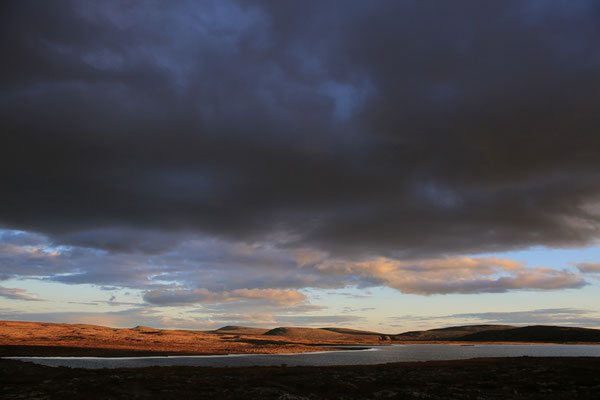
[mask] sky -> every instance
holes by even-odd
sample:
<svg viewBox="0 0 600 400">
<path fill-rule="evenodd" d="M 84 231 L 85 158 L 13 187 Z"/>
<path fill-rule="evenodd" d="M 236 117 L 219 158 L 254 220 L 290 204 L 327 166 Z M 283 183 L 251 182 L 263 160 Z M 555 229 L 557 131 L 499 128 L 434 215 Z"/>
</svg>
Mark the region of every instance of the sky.
<svg viewBox="0 0 600 400">
<path fill-rule="evenodd" d="M 56 1 L 4 1 L 0 12 L 0 319 L 98 324 L 119 327 L 143 325 L 166 328 L 214 329 L 226 325 L 262 326 L 342 326 L 391 333 L 461 324 L 546 324 L 600 328 L 600 23 L 600 4 L 595 1 L 313 1 Z"/>
</svg>

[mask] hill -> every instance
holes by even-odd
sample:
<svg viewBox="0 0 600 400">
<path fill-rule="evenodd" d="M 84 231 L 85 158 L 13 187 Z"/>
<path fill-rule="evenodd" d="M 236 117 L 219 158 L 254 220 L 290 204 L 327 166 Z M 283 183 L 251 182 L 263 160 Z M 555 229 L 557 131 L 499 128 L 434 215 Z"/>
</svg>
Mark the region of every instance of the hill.
<svg viewBox="0 0 600 400">
<path fill-rule="evenodd" d="M 270 329 L 239 326 L 225 326 L 218 329 L 210 332 L 219 333 L 229 334 L 244 335 L 262 335 Z"/>
<path fill-rule="evenodd" d="M 0 321 L 0 356 L 36 355 L 59 356 L 106 356 L 145 355 L 198 354 L 266 353 L 292 353 L 324 350 L 323 345 L 352 345 L 365 346 L 407 342 L 449 342 L 453 341 L 478 342 L 600 343 L 600 330 L 580 328 L 549 326 L 516 327 L 507 325 L 476 325 L 408 332 L 396 335 L 334 327 L 320 328 L 282 327 L 269 330 L 242 326 L 226 326 L 214 331 L 172 330 L 140 326 L 133 328 L 114 328 L 95 325 Z"/>
<path fill-rule="evenodd" d="M 357 330 L 344 328 L 309 328 L 287 327 L 278 327 L 267 332 L 263 335 L 269 336 L 273 336 L 300 343 L 308 343 L 323 344 L 330 343 L 345 344 L 349 345 L 356 344 L 379 344 L 382 342 L 387 343 L 391 340 L 391 336 L 374 332 Z"/>
<path fill-rule="evenodd" d="M 364 335 L 385 336 L 390 336 L 375 332 L 359 330 L 346 328 L 332 327 L 328 327 L 324 328 L 319 328 L 321 329 L 338 333 L 350 335 Z"/>
<path fill-rule="evenodd" d="M 456 340 L 467 335 L 480 332 L 502 330 L 507 330 L 515 328 L 514 326 L 506 325 L 469 325 L 465 326 L 459 326 L 434 329 L 422 331 L 411 331 L 395 335 L 393 335 L 391 339 L 403 341 L 451 341 Z"/>
<path fill-rule="evenodd" d="M 310 343 L 298 344 L 291 344 L 283 338 L 272 338 L 266 343 L 254 343 L 250 340 L 258 335 L 242 334 L 239 328 L 235 338 L 202 331 L 159 329 L 143 326 L 132 328 L 116 328 L 94 325 L 49 323 L 10 321 L 0 321 L 0 356 L 39 355 L 44 356 L 114 356 L 141 355 L 142 351 L 145 355 L 198 354 L 265 353 L 285 353 L 324 350 L 321 348 L 311 347 Z M 258 330 L 261 335 L 265 330 Z"/>
<path fill-rule="evenodd" d="M 501 330 L 494 330 L 482 331 L 466 335 L 458 339 L 462 341 L 519 342 L 600 342 L 600 330 L 574 327 L 548 326 L 528 326 L 526 327 L 516 328 Z"/>
<path fill-rule="evenodd" d="M 342 339 L 346 335 L 336 332 L 318 328 L 309 328 L 287 327 L 278 327 L 268 331 L 263 335 L 272 336 L 277 336 L 289 338 L 308 340 L 330 340 Z"/>
<path fill-rule="evenodd" d="M 153 328 L 151 327 L 138 325 L 133 328 L 130 329 L 133 331 L 144 332 L 151 333 L 155 333 L 160 332 L 160 329 Z"/>
</svg>

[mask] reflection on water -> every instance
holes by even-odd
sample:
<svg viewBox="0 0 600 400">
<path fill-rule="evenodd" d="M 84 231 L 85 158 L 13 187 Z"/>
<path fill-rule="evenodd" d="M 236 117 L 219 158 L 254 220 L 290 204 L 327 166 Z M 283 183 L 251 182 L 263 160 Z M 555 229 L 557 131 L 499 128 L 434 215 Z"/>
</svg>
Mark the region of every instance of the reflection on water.
<svg viewBox="0 0 600 400">
<path fill-rule="evenodd" d="M 408 345 L 395 345 L 358 350 L 293 354 L 274 354 L 264 355 L 260 354 L 242 355 L 208 356 L 132 357 L 110 358 L 76 357 L 10 357 L 13 358 L 50 366 L 63 366 L 79 368 L 107 368 L 161 366 L 199 366 L 222 367 L 251 366 L 278 366 L 284 364 L 290 366 L 317 366 L 375 364 L 395 362 L 441 360 L 452 360 L 485 357 L 516 357 L 525 356 L 548 357 L 571 356 L 589 356 L 600 357 L 600 346 L 592 345 L 482 345 L 468 346 L 429 344 L 412 344 Z"/>
</svg>

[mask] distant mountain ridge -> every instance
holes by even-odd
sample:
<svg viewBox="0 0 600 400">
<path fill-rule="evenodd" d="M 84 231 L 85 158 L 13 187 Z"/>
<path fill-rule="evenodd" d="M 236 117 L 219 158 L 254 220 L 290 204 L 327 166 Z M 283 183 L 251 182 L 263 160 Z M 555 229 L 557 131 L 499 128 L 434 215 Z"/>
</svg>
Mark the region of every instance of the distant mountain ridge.
<svg viewBox="0 0 600 400">
<path fill-rule="evenodd" d="M 319 328 L 321 329 L 339 333 L 343 334 L 358 335 L 375 335 L 382 336 L 380 335 L 390 336 L 381 333 L 369 331 L 359 330 L 347 328 L 331 327 L 327 327 L 325 328 Z"/>
<path fill-rule="evenodd" d="M 539 326 L 516 327 L 511 329 L 501 330 L 492 330 L 476 332 L 459 338 L 457 340 L 465 341 L 524 342 L 600 342 L 600 330 L 574 327 L 548 326 L 539 325 Z"/>
<path fill-rule="evenodd" d="M 271 329 L 231 325 L 210 331 L 156 328 L 145 326 L 137 326 L 133 328 L 117 328 L 95 325 L 13 321 L 0 321 L 0 355 L 6 356 L 27 354 L 31 355 L 72 356 L 142 354 L 182 354 L 285 353 L 293 353 L 309 351 L 321 351 L 323 346 L 336 346 L 341 345 L 366 346 L 411 343 L 575 343 L 600 344 L 600 330 L 574 327 L 554 326 L 535 326 L 519 327 L 508 325 L 468 325 L 390 334 L 339 327 L 308 328 L 300 327 L 280 327 Z"/>
<path fill-rule="evenodd" d="M 349 342 L 374 343 L 381 341 L 387 341 L 391 340 L 389 335 L 374 332 L 357 330 L 345 328 L 311 328 L 289 327 L 278 327 L 267 332 L 263 335 L 284 337 L 289 339 L 302 340 L 325 340 Z"/>
<path fill-rule="evenodd" d="M 270 330 L 265 328 L 260 328 L 240 326 L 231 325 L 229 326 L 225 326 L 218 329 L 212 332 L 219 333 L 233 334 L 240 335 L 240 334 L 247 335 L 261 335 Z"/>
<path fill-rule="evenodd" d="M 234 326 L 226 326 L 212 332 L 218 333 L 241 334 L 263 336 L 276 336 L 293 340 L 314 340 L 351 341 L 354 337 L 357 341 L 392 342 L 462 342 L 554 342 L 584 342 L 589 343 L 600 342 L 600 330 L 596 329 L 554 326 L 534 326 L 520 327 L 509 325 L 484 325 L 470 325 L 447 327 L 421 331 L 410 331 L 398 334 L 386 334 L 377 332 L 335 327 L 314 328 L 296 327 L 279 327 L 269 330 L 265 329 Z"/>
<path fill-rule="evenodd" d="M 457 326 L 433 329 L 422 331 L 412 331 L 406 332 L 392 336 L 394 340 L 417 341 L 449 341 L 458 340 L 464 336 L 481 332 L 503 330 L 507 330 L 516 328 L 515 326 L 507 325 L 467 325 L 463 326 Z"/>
</svg>

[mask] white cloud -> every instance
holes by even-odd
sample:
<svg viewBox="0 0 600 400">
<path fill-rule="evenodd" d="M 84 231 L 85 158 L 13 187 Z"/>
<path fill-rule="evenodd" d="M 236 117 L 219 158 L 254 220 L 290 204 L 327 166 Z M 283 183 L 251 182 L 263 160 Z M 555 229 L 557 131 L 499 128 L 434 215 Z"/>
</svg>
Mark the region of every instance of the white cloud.
<svg viewBox="0 0 600 400">
<path fill-rule="evenodd" d="M 261 301 L 269 303 L 273 303 L 282 306 L 294 306 L 302 304 L 306 301 L 306 296 L 298 291 L 292 290 L 262 289 L 238 289 L 230 291 L 218 292 L 212 292 L 205 289 L 195 289 L 191 290 L 181 289 L 173 290 L 157 290 L 149 291 L 144 294 L 144 300 L 151 304 L 160 305 L 211 304 L 245 301 Z"/>
</svg>

